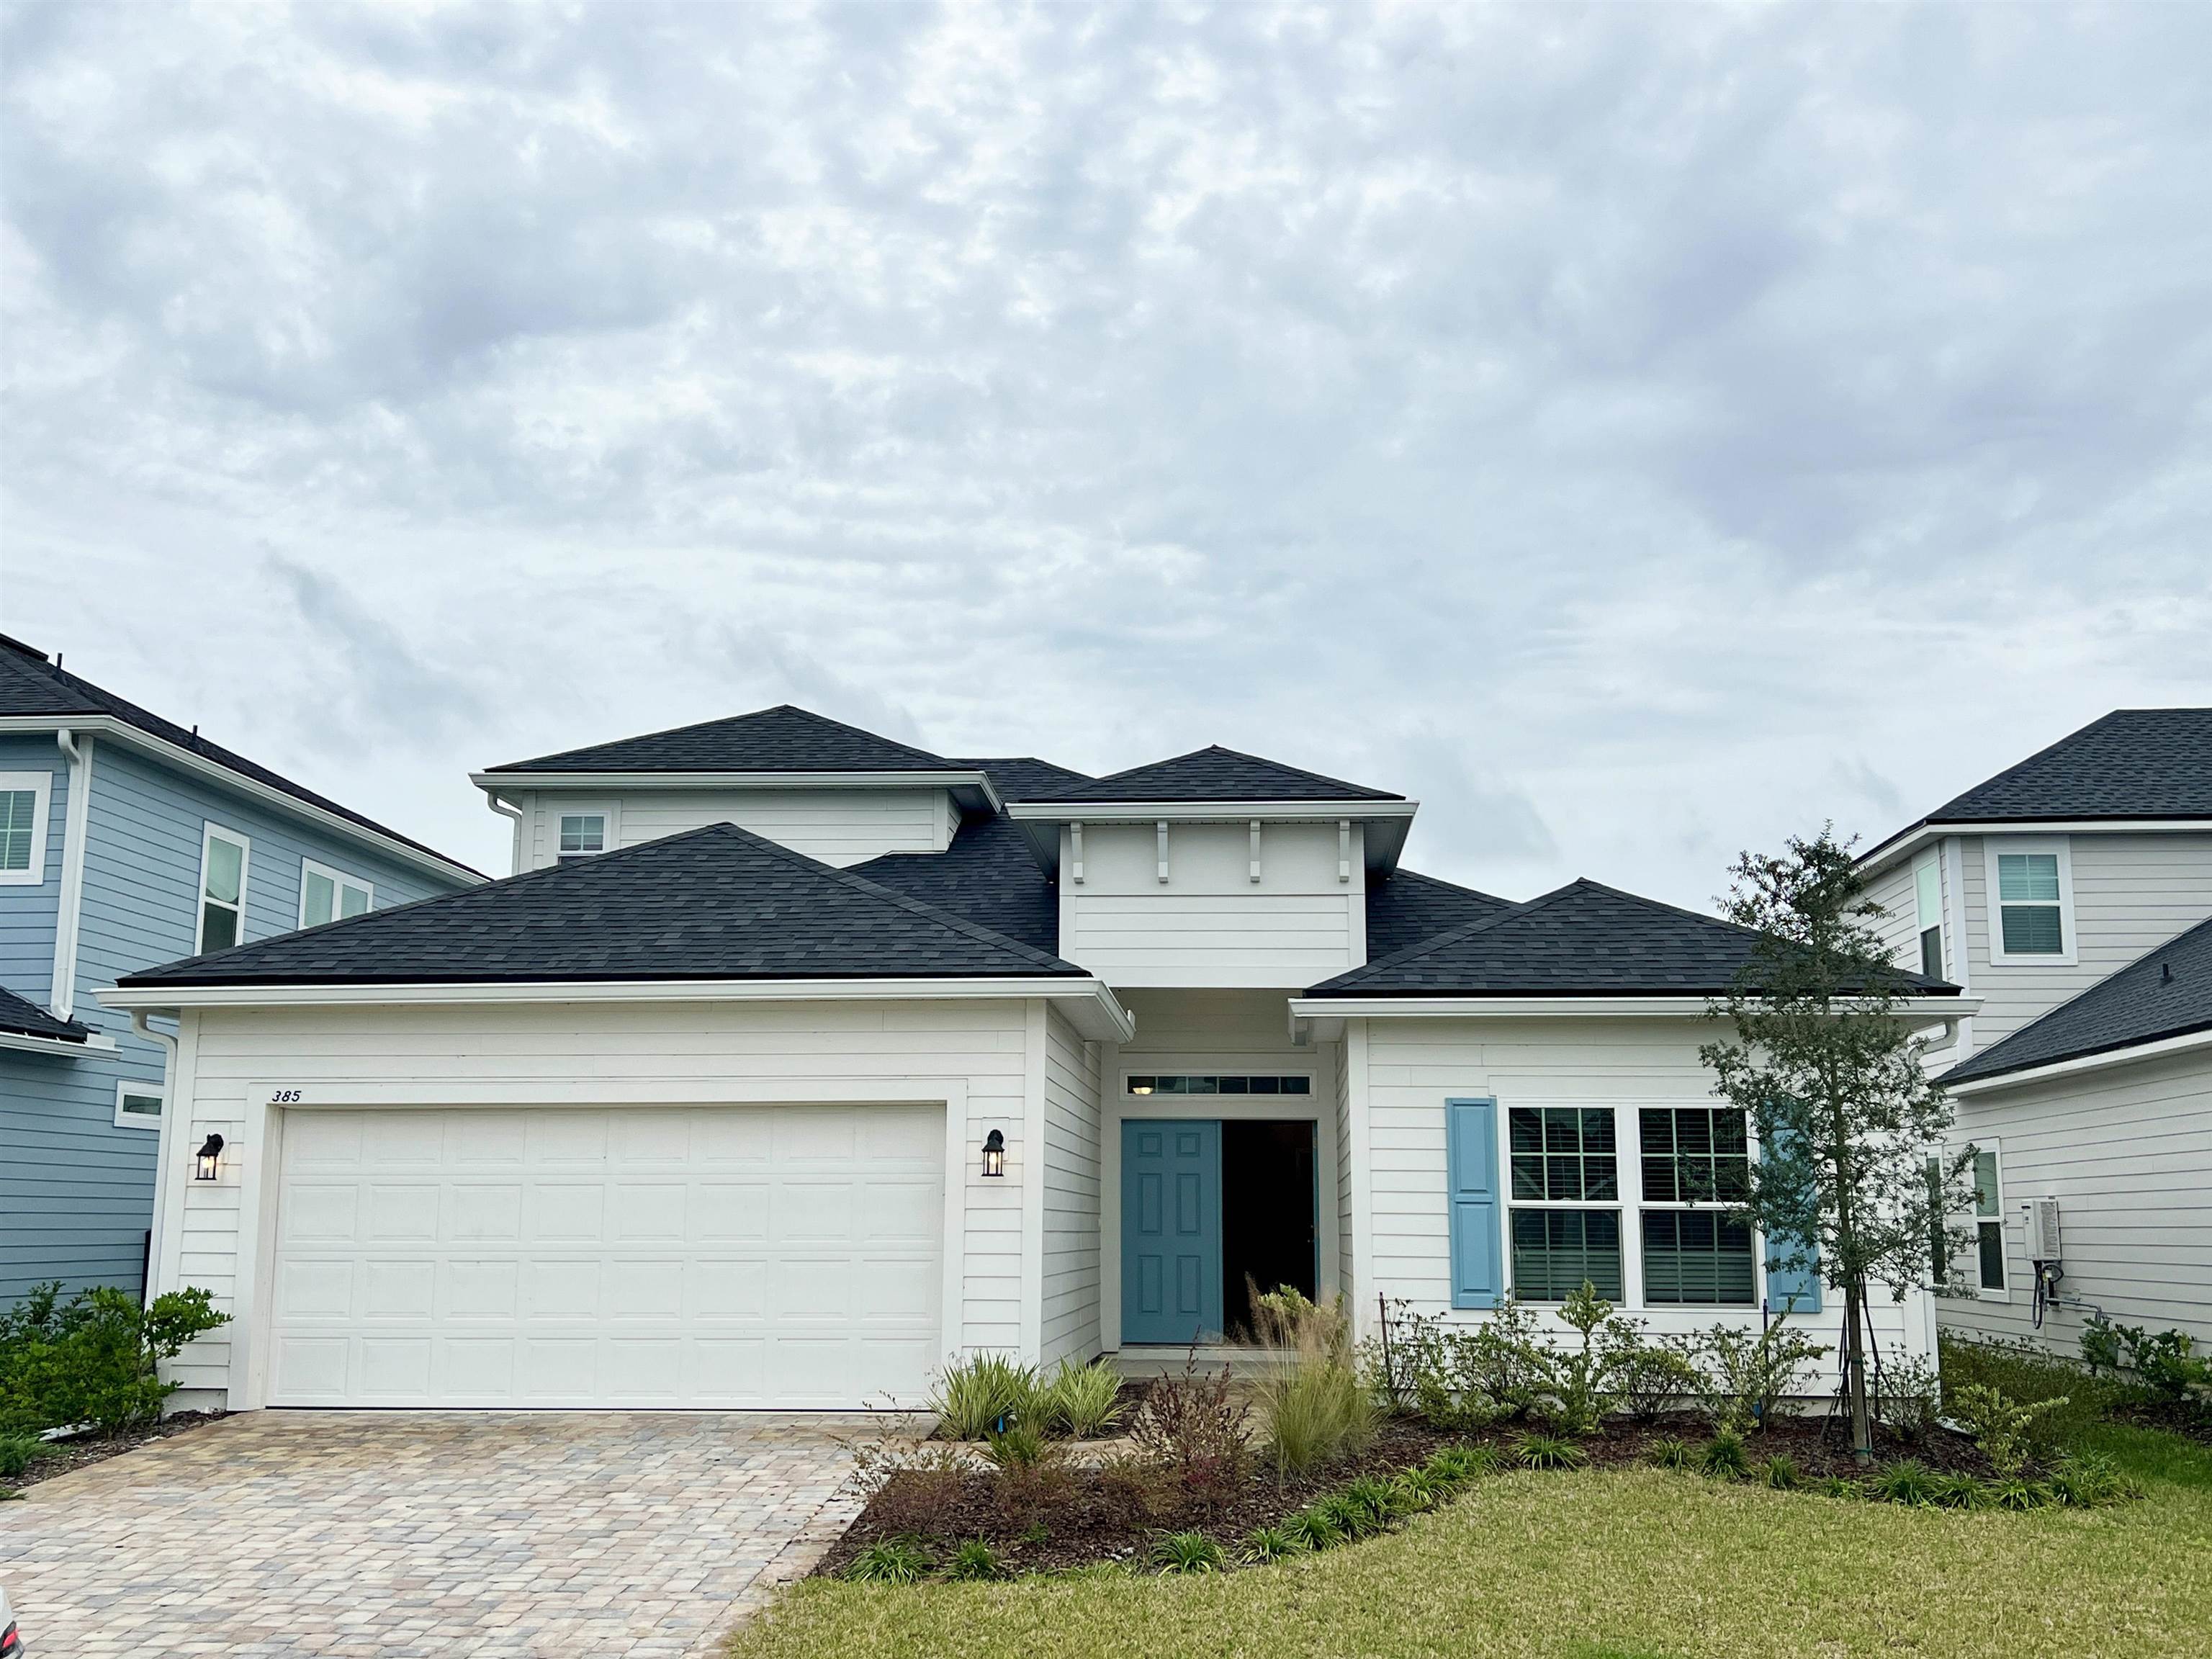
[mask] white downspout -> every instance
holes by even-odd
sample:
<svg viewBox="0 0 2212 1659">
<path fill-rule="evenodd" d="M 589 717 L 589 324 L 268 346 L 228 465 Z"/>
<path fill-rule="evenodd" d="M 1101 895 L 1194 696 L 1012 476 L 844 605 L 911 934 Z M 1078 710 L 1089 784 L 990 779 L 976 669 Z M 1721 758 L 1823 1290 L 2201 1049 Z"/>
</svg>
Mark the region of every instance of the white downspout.
<svg viewBox="0 0 2212 1659">
<path fill-rule="evenodd" d="M 173 1126 L 185 1108 L 176 1097 L 179 1042 L 175 1036 L 151 1028 L 146 1010 L 133 1010 L 131 1018 L 132 1033 L 160 1045 L 164 1054 L 163 1108 L 157 1133 L 156 1177 L 151 1219 L 151 1236 L 143 1300 L 149 1304 L 156 1293 L 155 1284 L 161 1267 L 162 1221 L 166 1206 L 164 1187 L 168 1176 Z"/>
<path fill-rule="evenodd" d="M 486 799 L 490 810 L 510 819 L 514 825 L 512 836 L 510 874 L 520 874 L 523 869 L 523 815 L 520 807 L 504 801 L 496 794 L 487 792 Z"/>
<path fill-rule="evenodd" d="M 92 738 L 77 740 L 70 729 L 63 726 L 56 733 L 58 744 L 68 763 L 69 792 L 53 957 L 52 984 L 49 1006 L 59 1018 L 72 1018 L 81 919 L 82 877 L 88 818 Z"/>
</svg>

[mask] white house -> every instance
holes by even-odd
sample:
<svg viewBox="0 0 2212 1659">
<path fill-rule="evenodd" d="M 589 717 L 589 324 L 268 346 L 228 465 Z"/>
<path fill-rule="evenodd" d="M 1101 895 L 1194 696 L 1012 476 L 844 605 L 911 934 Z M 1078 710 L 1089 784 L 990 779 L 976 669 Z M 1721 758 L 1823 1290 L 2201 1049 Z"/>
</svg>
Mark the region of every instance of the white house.
<svg viewBox="0 0 2212 1659">
<path fill-rule="evenodd" d="M 1977 1148 L 1973 1250 L 1951 1267 L 1941 1320 L 1971 1335 L 2038 1338 L 2060 1352 L 2076 1352 L 2083 1318 L 2098 1310 L 2123 1323 L 2184 1329 L 2212 1344 L 2212 708 L 2118 710 L 1970 790 L 1875 848 L 1861 863 L 1873 896 L 1884 906 L 1899 962 L 1968 989 L 1976 1008 L 1929 1062 L 1942 1071 L 1956 1103 L 1958 1144 Z M 2042 1225 L 2056 1212 L 2056 1243 Z"/>
<path fill-rule="evenodd" d="M 515 874 L 495 884 L 131 975 L 108 999 L 179 1020 L 155 1251 L 157 1286 L 207 1285 L 234 1320 L 179 1360 L 184 1404 L 832 1407 L 916 1398 L 948 1354 L 988 1347 L 1039 1360 L 1178 1346 L 1239 1326 L 1248 1280 L 1346 1294 L 1365 1327 L 1385 1298 L 1470 1320 L 1510 1290 L 1542 1304 L 1588 1278 L 1659 1328 L 1785 1316 L 1832 1330 L 1815 1285 L 1769 1270 L 1758 1239 L 1684 1195 L 1757 1154 L 1697 1059 L 1705 1004 L 1745 962 L 1749 936 L 1714 919 L 1580 881 L 1519 905 L 1400 868 L 1413 800 L 1218 748 L 1093 780 L 1038 761 L 939 757 L 787 708 L 483 771 L 475 780 L 515 825 Z M 1933 1324 L 1924 1297 L 1879 1312 L 1887 1352 L 1925 1352 Z M 1931 1021 L 1955 1020 L 1969 1005 L 1931 976 L 1914 1006 Z"/>
</svg>

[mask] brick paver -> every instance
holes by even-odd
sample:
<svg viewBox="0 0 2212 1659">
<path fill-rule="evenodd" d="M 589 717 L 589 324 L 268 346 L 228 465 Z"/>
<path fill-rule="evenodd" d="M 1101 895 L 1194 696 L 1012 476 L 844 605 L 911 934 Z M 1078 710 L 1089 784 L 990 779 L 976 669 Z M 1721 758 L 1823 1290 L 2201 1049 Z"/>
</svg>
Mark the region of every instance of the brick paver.
<svg viewBox="0 0 2212 1659">
<path fill-rule="evenodd" d="M 744 1612 L 811 1566 L 854 1512 L 850 1444 L 883 1431 L 882 1419 L 729 1413 L 267 1412 L 239 1415 L 42 1483 L 0 1510 L 0 1573 L 32 1652 L 80 1659 L 220 1654 L 228 1659 L 553 1658 L 582 1655 L 676 1659 L 707 1653 Z"/>
</svg>

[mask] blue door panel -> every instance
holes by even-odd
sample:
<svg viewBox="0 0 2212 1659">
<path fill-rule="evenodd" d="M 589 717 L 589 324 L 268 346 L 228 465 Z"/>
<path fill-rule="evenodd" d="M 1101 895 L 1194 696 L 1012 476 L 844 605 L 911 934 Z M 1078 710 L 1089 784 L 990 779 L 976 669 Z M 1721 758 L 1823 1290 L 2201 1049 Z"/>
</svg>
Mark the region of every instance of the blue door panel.
<svg viewBox="0 0 2212 1659">
<path fill-rule="evenodd" d="M 1220 1206 L 1220 1125 L 1216 1121 L 1127 1122 L 1123 1123 L 1123 1341 L 1127 1344 L 1182 1345 L 1219 1337 L 1224 1321 Z"/>
</svg>

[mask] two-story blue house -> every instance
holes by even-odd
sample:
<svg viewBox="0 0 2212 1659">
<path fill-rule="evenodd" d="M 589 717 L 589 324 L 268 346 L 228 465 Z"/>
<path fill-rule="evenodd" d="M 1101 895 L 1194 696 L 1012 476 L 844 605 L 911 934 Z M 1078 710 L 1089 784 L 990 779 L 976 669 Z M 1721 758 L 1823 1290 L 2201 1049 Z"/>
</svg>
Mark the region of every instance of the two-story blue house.
<svg viewBox="0 0 2212 1659">
<path fill-rule="evenodd" d="M 151 965 L 470 886 L 485 879 L 474 871 L 70 673 L 34 649 L 0 635 L 0 1306 L 42 1280 L 140 1288 L 152 1206 L 164 1079 L 163 1022 L 135 1034 L 129 1017 L 101 1008 L 93 991 Z"/>
</svg>

